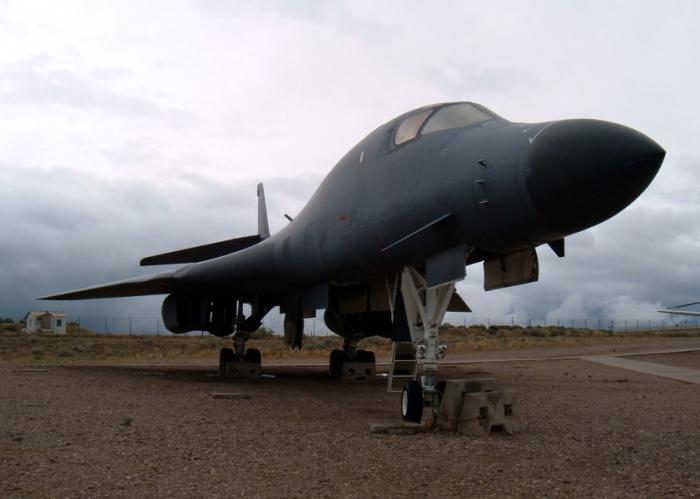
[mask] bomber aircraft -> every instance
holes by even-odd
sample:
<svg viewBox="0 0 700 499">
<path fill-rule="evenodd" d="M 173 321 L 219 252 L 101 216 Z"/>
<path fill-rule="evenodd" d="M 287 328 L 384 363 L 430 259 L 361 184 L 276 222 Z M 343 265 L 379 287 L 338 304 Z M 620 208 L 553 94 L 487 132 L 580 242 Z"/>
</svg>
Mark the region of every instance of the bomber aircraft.
<svg viewBox="0 0 700 499">
<path fill-rule="evenodd" d="M 653 180 L 666 154 L 658 144 L 638 131 L 615 123 L 589 119 L 572 119 L 535 123 L 512 123 L 479 104 L 468 102 L 434 104 L 405 113 L 374 130 L 347 153 L 327 175 L 303 210 L 276 234 L 270 236 L 262 185 L 258 186 L 258 234 L 156 255 L 141 259 L 141 265 L 186 264 L 174 270 L 43 297 L 53 301 L 158 294 L 167 294 L 161 309 L 165 325 L 175 334 L 201 329 L 217 336 L 233 335 L 233 347 L 220 350 L 221 365 L 231 362 L 260 362 L 260 351 L 245 348 L 247 339 L 273 307 L 279 306 L 284 318 L 285 339 L 291 347 L 302 347 L 304 319 L 323 309 L 328 329 L 344 338 L 344 348 L 331 353 L 330 373 L 337 376 L 345 362 L 356 361 L 374 362 L 373 353 L 357 349 L 358 340 L 374 334 L 413 346 L 412 354 L 422 369 L 402 386 L 401 410 L 404 420 L 420 421 L 424 406 L 438 405 L 437 365 L 445 350 L 437 332 L 447 310 L 470 311 L 455 291 L 455 283 L 466 277 L 466 266 L 483 261 L 485 291 L 537 281 L 539 272 L 536 247 L 546 244 L 560 257 L 564 256 L 564 238 L 611 218 L 638 197 Z"/>
</svg>

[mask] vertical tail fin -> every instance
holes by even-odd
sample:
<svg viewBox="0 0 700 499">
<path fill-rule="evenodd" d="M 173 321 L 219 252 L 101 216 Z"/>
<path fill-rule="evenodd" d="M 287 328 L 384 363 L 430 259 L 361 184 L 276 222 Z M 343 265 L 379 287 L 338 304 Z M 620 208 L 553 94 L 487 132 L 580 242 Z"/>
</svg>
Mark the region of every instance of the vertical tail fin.
<svg viewBox="0 0 700 499">
<path fill-rule="evenodd" d="M 258 233 L 262 239 L 266 239 L 270 236 L 267 212 L 264 191 L 263 184 L 259 183 L 257 187 L 258 205 Z"/>
</svg>

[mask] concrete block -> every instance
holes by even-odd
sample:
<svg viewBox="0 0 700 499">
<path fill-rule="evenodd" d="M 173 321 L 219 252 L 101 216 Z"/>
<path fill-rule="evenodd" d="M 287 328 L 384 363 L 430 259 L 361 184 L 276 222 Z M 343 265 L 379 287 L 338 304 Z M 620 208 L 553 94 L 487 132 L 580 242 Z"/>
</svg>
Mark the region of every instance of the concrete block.
<svg viewBox="0 0 700 499">
<path fill-rule="evenodd" d="M 441 430 L 457 432 L 470 435 L 483 435 L 495 431 L 503 431 L 510 434 L 515 430 L 517 423 L 517 394 L 512 390 L 499 390 L 494 378 L 470 378 L 472 379 L 447 380 L 438 413 L 437 425 Z"/>
<path fill-rule="evenodd" d="M 365 381 L 374 379 L 376 375 L 376 364 L 373 362 L 354 362 L 343 362 L 343 366 L 341 376 L 341 381 L 346 382 Z"/>
<path fill-rule="evenodd" d="M 462 409 L 457 426 L 457 432 L 475 436 L 488 434 L 493 431 L 503 431 L 511 435 L 516 428 L 516 393 L 511 390 L 474 393 L 464 393 Z"/>
<path fill-rule="evenodd" d="M 494 378 L 480 377 L 473 377 L 475 378 L 448 380 L 446 383 L 438 413 L 437 424 L 438 428 L 442 430 L 456 432 L 460 415 L 462 411 L 463 397 L 464 393 L 475 393 L 489 391 L 494 391 L 496 388 L 496 382 Z"/>
<path fill-rule="evenodd" d="M 241 362 L 228 362 L 225 367 L 224 376 L 226 379 L 235 378 L 243 378 L 256 379 L 260 378 L 262 373 L 261 364 L 257 363 Z"/>
</svg>

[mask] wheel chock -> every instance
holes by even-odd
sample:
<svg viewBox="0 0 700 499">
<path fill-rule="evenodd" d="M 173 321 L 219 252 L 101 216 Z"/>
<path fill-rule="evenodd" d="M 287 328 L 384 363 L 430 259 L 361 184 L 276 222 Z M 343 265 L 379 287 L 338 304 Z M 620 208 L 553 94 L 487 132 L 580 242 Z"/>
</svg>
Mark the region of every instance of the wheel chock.
<svg viewBox="0 0 700 499">
<path fill-rule="evenodd" d="M 517 392 L 510 390 L 500 390 L 494 378 L 473 378 L 467 379 L 450 380 L 446 382 L 438 413 L 437 422 L 438 428 L 445 431 L 451 431 L 469 435 L 487 435 L 492 432 L 501 431 L 511 434 L 516 429 L 517 423 L 516 415 Z"/>
<path fill-rule="evenodd" d="M 345 361 L 342 365 L 342 370 L 340 378 L 342 382 L 353 382 L 374 380 L 376 373 L 376 364 L 372 362 Z"/>
<path fill-rule="evenodd" d="M 262 374 L 261 363 L 239 362 L 229 362 L 225 364 L 224 377 L 226 379 L 259 379 Z"/>
</svg>

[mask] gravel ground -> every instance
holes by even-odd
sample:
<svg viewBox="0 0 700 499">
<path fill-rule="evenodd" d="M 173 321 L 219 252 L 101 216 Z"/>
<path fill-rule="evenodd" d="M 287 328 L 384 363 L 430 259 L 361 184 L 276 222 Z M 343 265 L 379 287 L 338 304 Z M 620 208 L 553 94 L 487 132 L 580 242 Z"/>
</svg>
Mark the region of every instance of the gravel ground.
<svg viewBox="0 0 700 499">
<path fill-rule="evenodd" d="M 700 494 L 700 387 L 578 360 L 554 360 L 538 362 L 517 361 L 446 367 L 441 374 L 456 379 L 468 372 L 482 369 L 493 374 L 506 386 L 519 390 L 521 427 L 512 437 L 501 434 L 477 438 L 439 432 L 412 435 L 372 434 L 367 423 L 397 421 L 399 395 L 384 392 L 384 378 L 368 384 L 339 384 L 328 379 L 322 367 L 267 366 L 264 371 L 277 377 L 253 381 L 212 381 L 204 367 L 122 367 L 118 366 L 34 367 L 0 364 L 0 497 L 228 497 L 232 496 L 297 497 L 532 497 L 628 497 L 691 496 Z M 249 395 L 249 399 L 213 400 L 211 392 L 233 391 Z M 673 348 L 677 344 L 667 339 L 659 348 Z"/>
</svg>

